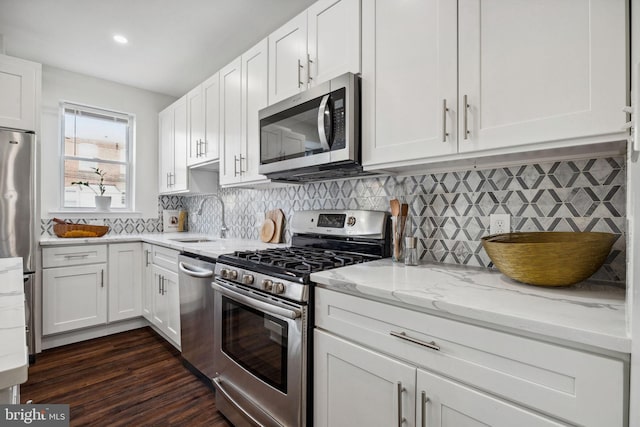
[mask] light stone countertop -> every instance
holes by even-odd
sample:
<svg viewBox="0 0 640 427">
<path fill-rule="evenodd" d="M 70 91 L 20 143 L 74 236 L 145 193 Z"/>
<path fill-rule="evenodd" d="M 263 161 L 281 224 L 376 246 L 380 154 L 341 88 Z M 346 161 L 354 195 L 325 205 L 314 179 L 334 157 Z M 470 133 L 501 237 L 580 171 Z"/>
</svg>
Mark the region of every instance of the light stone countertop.
<svg viewBox="0 0 640 427">
<path fill-rule="evenodd" d="M 497 271 L 473 267 L 424 263 L 418 266 L 410 267 L 386 259 L 311 274 L 311 278 L 320 287 L 437 315 L 443 315 L 471 323 L 483 323 L 514 331 L 542 335 L 560 342 L 570 342 L 625 353 L 631 353 L 631 340 L 626 333 L 625 298 L 625 289 L 587 281 L 568 287 L 557 288 L 530 286 L 512 280 Z"/>
<path fill-rule="evenodd" d="M 22 258 L 2 258 L 0 262 L 0 389 L 6 388 L 26 382 L 28 377 L 28 354 L 25 331 L 25 311 L 22 262 Z"/>
<path fill-rule="evenodd" d="M 235 251 L 264 249 L 278 247 L 285 247 L 289 245 L 285 244 L 268 244 L 257 240 L 243 239 L 222 239 L 215 236 L 198 233 L 178 232 L 174 233 L 108 235 L 96 238 L 59 238 L 55 236 L 49 237 L 42 237 L 39 244 L 44 247 L 48 246 L 71 245 L 94 244 L 120 243 L 141 241 L 152 244 L 159 245 L 181 251 L 206 256 L 214 259 L 223 254 L 232 253 Z M 180 242 L 175 239 L 193 239 L 209 239 L 213 241 L 201 242 Z"/>
</svg>

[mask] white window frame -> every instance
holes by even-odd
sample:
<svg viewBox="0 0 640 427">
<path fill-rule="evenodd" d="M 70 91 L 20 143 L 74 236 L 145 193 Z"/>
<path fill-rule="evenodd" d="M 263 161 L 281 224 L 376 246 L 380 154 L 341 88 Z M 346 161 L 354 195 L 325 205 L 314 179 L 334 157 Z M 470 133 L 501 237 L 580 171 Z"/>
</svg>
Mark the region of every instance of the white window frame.
<svg viewBox="0 0 640 427">
<path fill-rule="evenodd" d="M 126 175 L 125 206 L 121 208 L 116 208 L 112 207 L 110 211 L 123 212 L 133 212 L 135 207 L 135 197 L 134 192 L 135 184 L 134 167 L 133 169 L 135 146 L 135 116 L 134 114 L 97 107 L 87 105 L 79 103 L 66 101 L 61 101 L 59 112 L 60 134 L 59 153 L 60 175 L 59 192 L 59 205 L 62 211 L 69 212 L 95 212 L 95 207 L 67 207 L 64 205 L 65 195 L 65 159 L 71 159 L 92 162 L 96 162 L 114 164 L 122 164 L 122 161 L 115 161 L 97 158 L 91 158 L 79 156 L 65 156 L 65 110 L 70 109 L 110 117 L 127 120 L 127 136 L 126 147 L 127 151 L 126 166 Z"/>
</svg>

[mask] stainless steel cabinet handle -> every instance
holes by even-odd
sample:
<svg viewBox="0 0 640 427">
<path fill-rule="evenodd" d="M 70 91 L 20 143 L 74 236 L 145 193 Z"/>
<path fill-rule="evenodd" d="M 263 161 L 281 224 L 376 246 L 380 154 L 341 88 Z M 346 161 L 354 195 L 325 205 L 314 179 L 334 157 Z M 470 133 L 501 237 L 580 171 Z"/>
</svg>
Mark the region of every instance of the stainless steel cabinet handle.
<svg viewBox="0 0 640 427">
<path fill-rule="evenodd" d="M 239 160 L 237 157 L 237 155 L 234 155 L 234 177 L 238 175 L 237 168 L 237 164 Z"/>
<path fill-rule="evenodd" d="M 169 180 L 169 173 L 167 173 L 166 176 L 166 186 L 169 187 L 170 187 Z"/>
<path fill-rule="evenodd" d="M 163 276 L 161 276 L 161 295 L 165 295 L 166 294 L 165 281 L 165 277 Z"/>
<path fill-rule="evenodd" d="M 80 254 L 76 255 L 65 255 L 64 258 L 67 259 L 79 259 L 86 258 L 90 255 L 88 254 Z"/>
<path fill-rule="evenodd" d="M 398 396 L 397 394 L 398 416 L 397 423 L 398 427 L 402 427 L 402 425 L 405 420 L 405 419 L 402 415 L 402 394 L 405 389 L 403 387 L 401 382 L 397 382 L 397 390 Z"/>
<path fill-rule="evenodd" d="M 240 175 L 241 175 L 246 172 L 247 172 L 247 169 L 243 170 L 242 166 L 242 162 L 244 159 L 245 163 L 245 166 L 247 166 L 246 163 L 246 156 L 242 156 L 242 154 L 241 153 L 239 157 Z"/>
<path fill-rule="evenodd" d="M 468 129 L 468 110 L 470 106 L 469 106 L 467 98 L 467 95 L 463 95 L 463 112 L 464 110 L 463 119 L 463 123 L 464 127 L 463 131 L 464 135 L 464 140 L 467 140 L 470 133 Z"/>
<path fill-rule="evenodd" d="M 422 427 L 427 427 L 427 409 L 426 411 L 427 404 L 429 400 L 425 391 L 421 391 L 421 411 L 422 423 Z"/>
<path fill-rule="evenodd" d="M 198 140 L 196 142 L 196 157 L 200 157 L 200 146 L 201 142 L 202 141 Z"/>
<path fill-rule="evenodd" d="M 146 250 L 144 251 L 145 255 L 145 266 L 149 266 L 149 250 Z"/>
<path fill-rule="evenodd" d="M 104 270 L 101 270 L 101 287 L 104 288 Z"/>
<path fill-rule="evenodd" d="M 311 68 L 310 64 L 314 62 L 310 59 L 310 55 L 308 53 L 307 55 L 307 71 L 308 83 L 312 83 L 310 82 L 314 79 L 311 76 Z"/>
<path fill-rule="evenodd" d="M 447 132 L 446 128 L 447 122 L 447 113 L 449 110 L 447 107 L 446 103 L 446 99 L 443 99 L 443 106 L 442 127 L 442 131 L 443 133 L 442 142 L 446 142 L 449 135 Z"/>
<path fill-rule="evenodd" d="M 174 186 L 175 184 L 175 174 L 171 172 L 169 173 L 170 181 L 170 186 Z"/>
<path fill-rule="evenodd" d="M 158 275 L 158 293 L 161 294 L 161 280 L 162 276 L 160 275 Z"/>
<path fill-rule="evenodd" d="M 202 156 L 205 157 L 206 157 L 208 150 L 208 143 L 206 139 L 202 140 L 201 141 L 201 146 L 203 146 L 201 153 Z"/>
<path fill-rule="evenodd" d="M 298 78 L 298 88 L 302 88 L 301 87 L 303 83 L 301 80 L 301 70 L 303 67 L 301 63 L 300 59 L 298 59 L 298 68 L 297 72 Z"/>
<path fill-rule="evenodd" d="M 390 335 L 422 346 L 438 351 L 441 349 L 434 341 L 430 342 L 425 342 L 409 336 L 404 332 L 398 332 L 390 331 Z"/>
</svg>

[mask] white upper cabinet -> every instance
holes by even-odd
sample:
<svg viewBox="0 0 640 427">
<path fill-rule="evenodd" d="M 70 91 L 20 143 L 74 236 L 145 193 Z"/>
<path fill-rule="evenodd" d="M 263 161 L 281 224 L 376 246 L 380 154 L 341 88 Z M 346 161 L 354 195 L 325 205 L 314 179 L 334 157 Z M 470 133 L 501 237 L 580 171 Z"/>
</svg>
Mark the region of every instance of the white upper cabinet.
<svg viewBox="0 0 640 427">
<path fill-rule="evenodd" d="M 0 127 L 5 127 L 33 131 L 38 131 L 40 108 L 41 70 L 40 64 L 0 54 Z"/>
<path fill-rule="evenodd" d="M 432 162 L 572 146 L 582 144 L 623 140 L 627 137 L 621 128 L 626 119 L 621 109 L 627 102 L 627 76 L 626 5 L 624 0 L 543 0 L 534 2 L 523 0 L 462 0 L 455 2 L 440 0 L 409 1 L 374 0 L 362 3 L 363 162 L 366 169 L 403 167 Z"/>
<path fill-rule="evenodd" d="M 363 119 L 363 164 L 374 165 L 453 153 L 457 151 L 456 131 L 457 73 L 457 62 L 456 3 L 448 0 L 395 1 L 385 0 L 371 0 L 363 3 L 362 15 L 363 27 L 362 99 Z"/>
<path fill-rule="evenodd" d="M 307 11 L 308 33 L 308 56 L 307 71 L 310 85 L 324 82 L 347 72 L 360 73 L 360 0 L 320 0 L 309 7 Z"/>
<path fill-rule="evenodd" d="M 269 36 L 269 104 L 273 104 L 297 93 L 305 90 L 309 87 L 348 72 L 360 73 L 360 0 L 320 0 Z"/>
<path fill-rule="evenodd" d="M 165 193 L 186 191 L 188 186 L 187 167 L 187 96 L 185 95 L 173 104 L 159 114 L 160 164 L 160 174 L 159 178 L 160 192 Z"/>
<path fill-rule="evenodd" d="M 193 166 L 218 160 L 219 156 L 219 133 L 220 129 L 219 86 L 219 74 L 217 73 L 211 77 L 187 94 L 188 112 L 188 166 Z"/>
<path fill-rule="evenodd" d="M 265 108 L 268 104 L 268 44 L 266 39 L 243 54 L 241 59 L 242 63 L 242 145 L 245 151 L 243 163 L 241 170 L 243 183 L 254 182 L 264 182 L 268 180 L 265 176 L 258 173 L 260 158 L 260 133 L 258 115 L 260 109 Z"/>
<path fill-rule="evenodd" d="M 463 97 L 467 96 L 467 139 L 464 138 L 464 113 L 460 117 L 460 151 L 471 151 L 580 138 L 625 139 L 621 127 L 626 120 L 621 108 L 627 104 L 627 66 L 626 5 L 624 0 L 542 0 L 533 2 L 524 0 L 459 0 L 459 104 L 463 112 Z"/>
<path fill-rule="evenodd" d="M 307 88 L 307 66 L 307 12 L 305 11 L 274 32 L 269 37 L 269 103 L 272 104 L 291 96 Z"/>
<path fill-rule="evenodd" d="M 258 174 L 259 158 L 259 134 L 258 111 L 267 106 L 268 93 L 267 89 L 268 83 L 268 62 L 267 58 L 268 44 L 266 38 L 220 71 L 220 87 L 222 135 L 221 139 L 222 153 L 220 167 L 220 184 L 224 186 L 255 184 L 269 182 L 263 175 Z"/>
<path fill-rule="evenodd" d="M 220 70 L 220 102 L 221 110 L 220 114 L 221 132 L 221 143 L 220 184 L 223 185 L 240 182 L 240 168 L 242 161 L 241 147 L 242 129 L 241 121 L 242 113 L 241 102 L 242 98 L 241 89 L 242 78 L 241 77 L 241 58 L 238 58 Z"/>
</svg>

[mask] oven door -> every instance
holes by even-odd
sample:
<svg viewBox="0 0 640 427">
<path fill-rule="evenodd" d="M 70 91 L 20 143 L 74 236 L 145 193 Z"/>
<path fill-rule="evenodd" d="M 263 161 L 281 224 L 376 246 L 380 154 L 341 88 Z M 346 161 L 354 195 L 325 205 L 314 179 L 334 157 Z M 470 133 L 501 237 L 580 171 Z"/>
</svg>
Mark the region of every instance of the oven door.
<svg viewBox="0 0 640 427">
<path fill-rule="evenodd" d="M 306 417 L 307 392 L 306 388 L 307 338 L 307 307 L 260 294 L 234 285 L 219 278 L 212 285 L 215 291 L 214 308 L 216 315 L 214 333 L 214 360 L 215 376 L 213 380 L 216 391 L 216 406 L 236 427 L 245 425 L 288 426 L 304 425 Z"/>
</svg>

